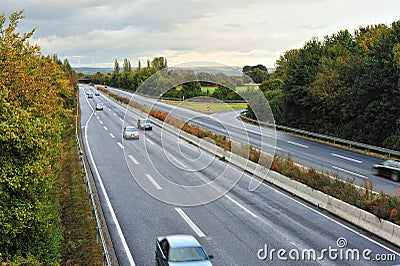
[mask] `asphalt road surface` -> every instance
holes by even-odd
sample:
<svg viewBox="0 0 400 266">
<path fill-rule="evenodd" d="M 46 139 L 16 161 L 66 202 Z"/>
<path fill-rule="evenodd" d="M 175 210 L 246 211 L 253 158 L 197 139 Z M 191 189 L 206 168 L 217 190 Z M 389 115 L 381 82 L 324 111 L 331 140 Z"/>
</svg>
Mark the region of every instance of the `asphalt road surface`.
<svg viewBox="0 0 400 266">
<path fill-rule="evenodd" d="M 372 172 L 372 166 L 383 161 L 384 159 L 363 153 L 342 148 L 298 137 L 273 130 L 244 123 L 238 119 L 240 111 L 232 111 L 207 115 L 182 108 L 158 102 L 154 99 L 150 99 L 145 97 L 116 89 L 108 87 L 107 89 L 115 93 L 137 102 L 151 106 L 156 109 L 170 113 L 177 117 L 196 125 L 220 134 L 228 136 L 234 140 L 245 143 L 249 143 L 258 148 L 267 149 L 268 152 L 272 152 L 270 147 L 274 146 L 274 153 L 289 156 L 297 163 L 304 166 L 313 168 L 336 176 L 337 175 L 346 180 L 352 180 L 356 185 L 363 186 L 365 180 L 372 182 L 374 191 L 379 192 L 383 192 L 390 195 L 399 195 L 400 182 L 396 182 L 389 179 L 373 175 Z"/>
<path fill-rule="evenodd" d="M 208 254 L 214 256 L 213 265 L 390 265 L 400 264 L 400 248 L 384 242 L 277 188 L 264 183 L 254 191 L 249 192 L 248 188 L 251 176 L 208 153 L 199 149 L 161 128 L 154 126 L 152 131 L 140 131 L 140 140 L 123 140 L 122 135 L 123 125 L 136 125 L 136 120 L 144 115 L 128 111 L 102 94 L 89 99 L 85 96 L 89 86 L 80 85 L 81 126 L 85 150 L 93 174 L 105 217 L 120 265 L 154 265 L 155 245 L 157 236 L 182 233 L 194 235 L 203 246 Z M 95 111 L 96 102 L 104 102 L 104 110 Z"/>
</svg>

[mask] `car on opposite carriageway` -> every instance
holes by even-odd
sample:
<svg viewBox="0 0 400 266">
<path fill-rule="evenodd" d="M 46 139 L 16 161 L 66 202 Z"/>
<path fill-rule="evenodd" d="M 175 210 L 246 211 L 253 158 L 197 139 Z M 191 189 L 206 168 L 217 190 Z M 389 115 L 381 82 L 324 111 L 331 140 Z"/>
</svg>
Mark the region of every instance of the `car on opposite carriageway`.
<svg viewBox="0 0 400 266">
<path fill-rule="evenodd" d="M 374 164 L 372 168 L 373 174 L 379 176 L 381 176 L 389 178 L 394 181 L 399 181 L 400 177 L 400 162 L 398 161 L 391 160 L 387 160 L 379 164 Z"/>
</svg>

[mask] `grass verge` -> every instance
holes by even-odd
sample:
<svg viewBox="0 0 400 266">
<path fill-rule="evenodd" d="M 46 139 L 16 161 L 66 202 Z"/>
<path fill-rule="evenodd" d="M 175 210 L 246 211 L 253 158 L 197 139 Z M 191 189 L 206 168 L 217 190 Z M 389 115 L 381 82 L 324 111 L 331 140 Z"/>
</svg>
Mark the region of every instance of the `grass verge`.
<svg viewBox="0 0 400 266">
<path fill-rule="evenodd" d="M 227 111 L 236 110 L 242 110 L 247 108 L 247 104 L 245 103 L 231 103 L 215 102 L 211 103 L 201 102 L 179 101 L 162 100 L 161 102 L 163 102 L 172 105 L 178 106 L 183 108 L 190 109 L 195 111 L 209 114 Z"/>
<path fill-rule="evenodd" d="M 60 185 L 60 198 L 62 221 L 64 244 L 62 248 L 62 265 L 102 265 L 102 257 L 103 249 L 100 243 L 96 243 L 97 225 L 92 213 L 92 205 L 88 201 L 88 195 L 86 191 L 82 169 L 81 162 L 77 152 L 77 145 L 76 141 L 74 121 L 71 121 L 71 126 L 66 130 L 65 139 L 63 150 L 62 172 L 62 181 Z"/>
</svg>

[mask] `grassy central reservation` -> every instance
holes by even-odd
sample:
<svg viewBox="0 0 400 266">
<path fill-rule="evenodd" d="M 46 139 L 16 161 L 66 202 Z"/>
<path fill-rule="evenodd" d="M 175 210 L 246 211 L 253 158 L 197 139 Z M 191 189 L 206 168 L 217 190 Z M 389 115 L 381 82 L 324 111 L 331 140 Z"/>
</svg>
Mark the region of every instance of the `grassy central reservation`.
<svg viewBox="0 0 400 266">
<path fill-rule="evenodd" d="M 235 110 L 239 110 L 246 109 L 247 107 L 247 103 L 233 103 L 213 102 L 211 103 L 203 102 L 178 101 L 162 100 L 161 101 L 161 102 L 193 110 L 200 112 L 209 114 L 227 111 Z"/>
</svg>

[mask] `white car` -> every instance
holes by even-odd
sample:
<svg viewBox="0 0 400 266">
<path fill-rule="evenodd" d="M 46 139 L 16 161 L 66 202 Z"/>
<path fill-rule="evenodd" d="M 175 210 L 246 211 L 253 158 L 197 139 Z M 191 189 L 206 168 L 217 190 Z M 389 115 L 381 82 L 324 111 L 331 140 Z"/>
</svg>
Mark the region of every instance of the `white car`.
<svg viewBox="0 0 400 266">
<path fill-rule="evenodd" d="M 139 133 L 135 126 L 125 126 L 123 130 L 123 138 L 128 139 L 139 139 Z"/>
<path fill-rule="evenodd" d="M 167 265 L 174 266 L 172 265 L 210 266 L 213 264 L 209 261 L 214 257 L 212 256 L 208 256 L 196 238 L 191 235 L 178 235 L 172 235 L 160 237 L 157 238 L 156 248 L 155 253 L 155 265 Z"/>
</svg>

